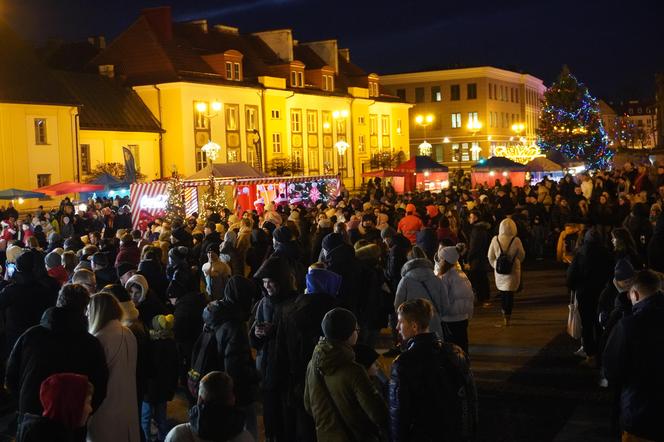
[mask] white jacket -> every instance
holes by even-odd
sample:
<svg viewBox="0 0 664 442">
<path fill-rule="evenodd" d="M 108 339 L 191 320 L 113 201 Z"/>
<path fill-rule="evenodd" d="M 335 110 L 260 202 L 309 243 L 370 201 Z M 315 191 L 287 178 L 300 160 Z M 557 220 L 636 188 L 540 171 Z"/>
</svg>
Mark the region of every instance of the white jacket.
<svg viewBox="0 0 664 442">
<path fill-rule="evenodd" d="M 466 320 L 472 317 L 474 309 L 474 293 L 470 282 L 465 273 L 453 267 L 440 277 L 443 283 L 442 292 L 442 297 L 447 299 L 442 303 L 448 307 L 442 313 L 442 322 L 456 322 Z"/>
<path fill-rule="evenodd" d="M 525 257 L 525 252 L 521 242 L 517 236 L 517 229 L 516 225 L 512 219 L 506 218 L 501 223 L 499 227 L 499 234 L 492 239 L 488 252 L 488 259 L 491 267 L 495 269 L 496 265 L 496 261 L 501 252 L 500 247 L 513 261 L 512 269 L 511 273 L 507 275 L 499 274 L 494 271 L 496 287 L 499 291 L 514 292 L 519 288 L 521 276 L 521 263 Z M 510 247 L 510 242 L 514 237 L 514 240 Z M 500 246 L 497 242 L 500 241 Z"/>
</svg>

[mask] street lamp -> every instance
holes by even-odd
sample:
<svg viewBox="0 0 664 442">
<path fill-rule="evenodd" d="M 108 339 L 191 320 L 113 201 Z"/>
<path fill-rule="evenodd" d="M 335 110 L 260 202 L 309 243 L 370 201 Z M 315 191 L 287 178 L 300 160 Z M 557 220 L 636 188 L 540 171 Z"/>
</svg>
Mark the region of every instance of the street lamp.
<svg viewBox="0 0 664 442">
<path fill-rule="evenodd" d="M 429 125 L 434 121 L 434 116 L 431 114 L 427 114 L 426 116 L 422 115 L 417 115 L 415 119 L 416 123 L 422 127 L 424 132 L 424 139 L 422 143 L 418 147 L 420 155 L 425 156 L 430 156 L 432 152 L 432 146 L 426 139 L 426 130 Z"/>
<path fill-rule="evenodd" d="M 482 123 L 475 118 L 470 118 L 467 127 L 471 134 L 471 138 L 474 138 L 479 131 L 480 131 L 482 127 Z M 473 160 L 479 158 L 481 152 L 481 148 L 478 143 L 473 143 L 471 139 L 471 151 L 474 155 L 470 158 Z"/>
<path fill-rule="evenodd" d="M 346 126 L 346 120 L 349 116 L 349 112 L 346 108 L 341 110 L 334 110 L 332 113 L 333 120 L 337 121 L 337 136 L 338 140 L 334 145 L 338 153 L 338 159 L 339 171 L 344 170 L 344 176 L 348 176 L 348 160 L 344 158 L 346 151 L 350 148 L 350 144 L 346 140 L 347 127 Z"/>
<path fill-rule="evenodd" d="M 197 111 L 208 121 L 208 128 L 210 128 L 210 120 L 218 115 L 219 112 L 222 108 L 222 104 L 216 100 L 212 102 L 210 107 L 213 112 L 211 113 L 207 113 L 208 107 L 207 103 L 202 101 L 197 102 L 195 106 Z M 209 158 L 213 162 L 217 159 L 221 150 L 221 146 L 213 141 L 209 140 L 206 144 L 201 147 L 201 151 L 205 153 L 206 158 Z"/>
<path fill-rule="evenodd" d="M 339 140 L 336 144 L 335 142 L 335 146 L 340 156 L 343 156 L 345 153 L 349 146 L 349 145 L 346 141 L 342 140 Z"/>
</svg>

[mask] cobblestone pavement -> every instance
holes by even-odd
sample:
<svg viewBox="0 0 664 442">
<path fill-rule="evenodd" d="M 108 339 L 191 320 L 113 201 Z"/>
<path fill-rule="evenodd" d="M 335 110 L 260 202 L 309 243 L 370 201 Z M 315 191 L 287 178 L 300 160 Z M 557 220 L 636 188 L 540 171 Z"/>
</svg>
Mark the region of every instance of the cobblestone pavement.
<svg viewBox="0 0 664 442">
<path fill-rule="evenodd" d="M 611 392 L 597 387 L 598 371 L 580 366 L 580 359 L 571 354 L 580 345 L 565 334 L 568 296 L 564 284 L 564 268 L 549 262 L 539 262 L 525 266 L 523 291 L 516 295 L 511 327 L 501 327 L 500 300 L 493 298 L 489 307 L 478 306 L 470 325 L 469 334 L 471 345 L 469 350 L 480 396 L 480 441 L 585 441 L 589 442 L 619 440 L 609 434 L 609 420 L 611 405 Z M 188 404 L 181 394 L 168 405 L 169 417 L 173 424 L 187 420 Z M 383 347 L 389 347 L 389 332 L 385 330 L 380 340 Z M 0 431 L 8 423 L 8 414 L 0 420 Z M 383 364 L 388 371 L 391 360 L 383 359 Z"/>
</svg>

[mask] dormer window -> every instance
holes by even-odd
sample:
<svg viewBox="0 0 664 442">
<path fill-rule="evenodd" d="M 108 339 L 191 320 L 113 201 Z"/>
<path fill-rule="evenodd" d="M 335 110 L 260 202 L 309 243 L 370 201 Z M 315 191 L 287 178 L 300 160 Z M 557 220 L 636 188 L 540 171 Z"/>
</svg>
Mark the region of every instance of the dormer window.
<svg viewBox="0 0 664 442">
<path fill-rule="evenodd" d="M 328 91 L 333 91 L 334 89 L 334 79 L 333 75 L 324 75 L 322 76 L 323 80 L 323 90 Z"/>
<path fill-rule="evenodd" d="M 226 69 L 226 80 L 241 81 L 242 76 L 241 71 L 241 64 L 238 62 L 226 61 L 225 65 Z"/>
<path fill-rule="evenodd" d="M 242 65 L 243 55 L 238 51 L 230 49 L 222 53 L 210 54 L 202 56 L 203 60 L 212 68 L 214 72 L 231 81 L 242 81 L 243 79 Z"/>
<path fill-rule="evenodd" d="M 368 84 L 369 94 L 370 97 L 375 97 L 379 96 L 379 92 L 378 83 L 373 82 L 369 82 Z"/>
<path fill-rule="evenodd" d="M 300 70 L 295 70 L 291 71 L 291 87 L 298 87 L 303 88 L 304 86 L 304 72 Z"/>
</svg>

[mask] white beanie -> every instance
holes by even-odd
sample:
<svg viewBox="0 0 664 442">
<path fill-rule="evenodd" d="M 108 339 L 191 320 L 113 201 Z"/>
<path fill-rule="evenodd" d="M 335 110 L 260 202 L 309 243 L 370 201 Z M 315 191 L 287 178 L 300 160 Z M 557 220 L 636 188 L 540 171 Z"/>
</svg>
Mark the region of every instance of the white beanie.
<svg viewBox="0 0 664 442">
<path fill-rule="evenodd" d="M 439 253 L 439 258 L 451 264 L 456 264 L 459 258 L 459 253 L 456 247 L 452 246 L 448 246 L 441 249 Z"/>
</svg>

